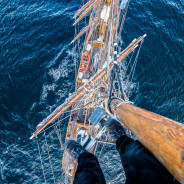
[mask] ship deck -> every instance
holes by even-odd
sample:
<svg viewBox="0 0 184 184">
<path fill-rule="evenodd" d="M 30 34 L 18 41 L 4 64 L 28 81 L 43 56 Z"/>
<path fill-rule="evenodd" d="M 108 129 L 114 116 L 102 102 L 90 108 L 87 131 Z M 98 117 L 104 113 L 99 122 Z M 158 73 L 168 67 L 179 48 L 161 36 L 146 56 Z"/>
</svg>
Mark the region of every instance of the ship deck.
<svg viewBox="0 0 184 184">
<path fill-rule="evenodd" d="M 82 86 L 86 83 L 95 75 L 107 65 L 108 53 L 110 50 L 110 58 L 112 58 L 114 53 L 113 46 L 114 41 L 116 34 L 119 21 L 119 6 L 119 0 L 114 3 L 110 2 L 109 5 L 106 1 L 102 0 L 94 7 L 90 16 L 89 23 L 90 24 L 98 18 L 98 21 L 89 28 L 86 34 L 85 40 L 83 46 L 81 59 L 76 80 L 76 91 Z M 94 137 L 96 136 L 98 129 L 92 125 L 89 125 L 88 119 L 97 106 L 101 105 L 108 96 L 107 88 L 106 86 L 108 82 L 105 77 L 99 81 L 86 91 L 87 96 L 85 94 L 72 106 L 71 115 L 68 124 L 66 136 L 66 141 L 70 139 L 77 140 L 77 135 L 80 128 L 86 129 L 87 133 Z M 63 164 L 62 166 L 65 173 L 73 178 L 75 173 L 77 164 L 65 151 L 63 155 Z M 109 15 L 102 15 L 102 11 L 109 11 Z M 113 24 L 111 27 L 111 18 L 113 18 Z M 109 47 L 109 37 L 111 39 L 110 48 Z M 94 152 L 93 147 L 89 152 Z M 87 62 L 87 67 L 85 65 Z M 113 17 L 110 16 L 113 15 Z"/>
</svg>

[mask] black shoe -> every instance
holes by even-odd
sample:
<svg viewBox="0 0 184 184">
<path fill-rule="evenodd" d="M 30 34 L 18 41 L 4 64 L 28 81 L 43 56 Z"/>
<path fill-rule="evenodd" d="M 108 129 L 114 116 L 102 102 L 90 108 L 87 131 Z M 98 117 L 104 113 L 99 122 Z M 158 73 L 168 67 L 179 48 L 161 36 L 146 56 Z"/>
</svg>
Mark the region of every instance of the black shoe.
<svg viewBox="0 0 184 184">
<path fill-rule="evenodd" d="M 78 161 L 78 157 L 83 153 L 85 152 L 89 153 L 88 152 L 81 144 L 76 141 L 72 140 L 68 140 L 65 144 L 65 147 L 67 151 L 74 160 Z"/>
<path fill-rule="evenodd" d="M 112 119 L 110 119 L 106 121 L 106 129 L 109 134 L 113 139 L 115 142 L 120 136 L 121 138 L 121 136 L 126 134 L 124 129 L 120 122 L 116 121 L 118 120 Z"/>
</svg>

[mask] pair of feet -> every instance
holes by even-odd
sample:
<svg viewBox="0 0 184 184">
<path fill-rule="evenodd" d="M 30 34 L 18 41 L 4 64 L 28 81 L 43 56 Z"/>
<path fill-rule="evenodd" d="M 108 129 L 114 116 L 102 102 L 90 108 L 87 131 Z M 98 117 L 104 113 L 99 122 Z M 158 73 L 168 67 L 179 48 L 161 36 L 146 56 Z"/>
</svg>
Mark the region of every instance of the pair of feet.
<svg viewBox="0 0 184 184">
<path fill-rule="evenodd" d="M 107 120 L 105 124 L 106 128 L 106 129 L 109 134 L 115 141 L 123 135 L 125 135 L 125 132 L 123 127 L 122 126 L 117 120 L 113 119 L 108 119 L 110 120 Z M 67 151 L 74 160 L 78 161 L 78 158 L 82 153 L 87 152 L 88 152 L 81 144 L 76 141 L 72 140 L 70 140 L 65 143 L 65 147 Z"/>
</svg>

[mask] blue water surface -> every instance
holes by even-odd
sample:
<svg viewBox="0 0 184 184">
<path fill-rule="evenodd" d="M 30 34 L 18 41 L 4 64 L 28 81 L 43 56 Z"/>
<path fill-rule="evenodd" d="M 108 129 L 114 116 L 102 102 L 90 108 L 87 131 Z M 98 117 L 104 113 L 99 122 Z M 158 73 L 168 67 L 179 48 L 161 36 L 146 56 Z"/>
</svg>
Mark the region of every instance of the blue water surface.
<svg viewBox="0 0 184 184">
<path fill-rule="evenodd" d="M 29 138 L 34 131 L 37 124 L 43 119 L 59 105 L 64 102 L 65 98 L 75 89 L 75 67 L 73 59 L 74 52 L 72 48 L 69 44 L 73 38 L 75 30 L 73 26 L 73 20 L 71 19 L 76 11 L 82 4 L 81 0 L 41 0 L 37 1 L 33 0 L 0 0 L 0 154 L 0 183 L 44 183 L 39 157 L 36 140 L 30 141 Z M 135 87 L 133 91 L 129 94 L 130 100 L 134 101 L 136 105 L 180 122 L 183 122 L 184 116 L 184 33 L 184 0 L 131 0 L 122 36 L 123 42 L 122 49 L 126 47 L 132 40 L 146 33 L 147 36 L 142 47 L 139 59 L 133 80 Z M 119 158 L 114 147 L 105 147 L 100 160 L 106 179 L 108 183 L 122 183 L 123 177 L 121 166 L 119 162 Z M 54 132 L 50 137 L 47 137 L 54 167 L 54 173 L 56 177 L 56 183 L 65 183 L 64 176 L 61 166 L 62 150 L 56 140 Z M 47 183 L 54 183 L 50 169 L 48 160 L 44 160 L 44 167 Z M 67 121 L 62 124 L 61 130 L 64 138 L 67 125 Z M 43 157 L 47 154 L 43 151 L 42 153 Z M 40 150 L 44 150 L 44 145 Z"/>
</svg>

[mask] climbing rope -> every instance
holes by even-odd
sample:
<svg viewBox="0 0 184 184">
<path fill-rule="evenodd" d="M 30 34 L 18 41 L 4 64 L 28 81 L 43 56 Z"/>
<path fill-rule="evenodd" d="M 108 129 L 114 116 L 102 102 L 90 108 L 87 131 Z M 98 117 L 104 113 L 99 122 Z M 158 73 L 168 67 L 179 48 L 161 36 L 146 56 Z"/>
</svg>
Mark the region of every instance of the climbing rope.
<svg viewBox="0 0 184 184">
<path fill-rule="evenodd" d="M 110 53 L 111 45 L 111 41 L 112 37 L 111 39 L 112 35 L 112 28 L 113 14 L 114 4 L 113 4 L 111 16 L 110 21 L 110 33 L 108 45 L 108 53 L 107 60 L 107 64 L 105 72 L 106 72 L 106 76 L 108 76 L 109 72 L 109 68 L 110 58 Z"/>
<path fill-rule="evenodd" d="M 121 22 L 121 25 L 119 31 L 118 38 L 117 42 L 119 46 L 119 43 L 121 39 L 121 35 L 123 28 L 125 20 L 127 13 L 130 1 L 131 0 L 128 0 L 128 1 L 125 11 L 123 11 L 123 18 Z M 120 51 L 120 50 L 119 49 L 119 51 Z"/>
<path fill-rule="evenodd" d="M 124 73 L 124 76 L 122 80 L 124 80 L 125 77 L 131 62 L 134 54 L 135 52 L 135 48 L 134 51 L 133 51 L 129 61 L 126 69 Z"/>
<path fill-rule="evenodd" d="M 141 47 L 143 43 L 144 39 L 141 41 L 141 43 L 137 53 L 135 60 L 135 64 L 132 74 L 131 81 L 132 81 L 134 74 L 137 63 L 140 51 Z"/>
<path fill-rule="evenodd" d="M 61 148 L 62 150 L 64 148 L 61 138 L 61 133 L 59 132 L 61 132 L 59 127 L 59 131 L 56 124 L 54 127 L 54 128 L 59 141 Z M 57 125 L 60 126 L 60 124 Z"/>
</svg>

